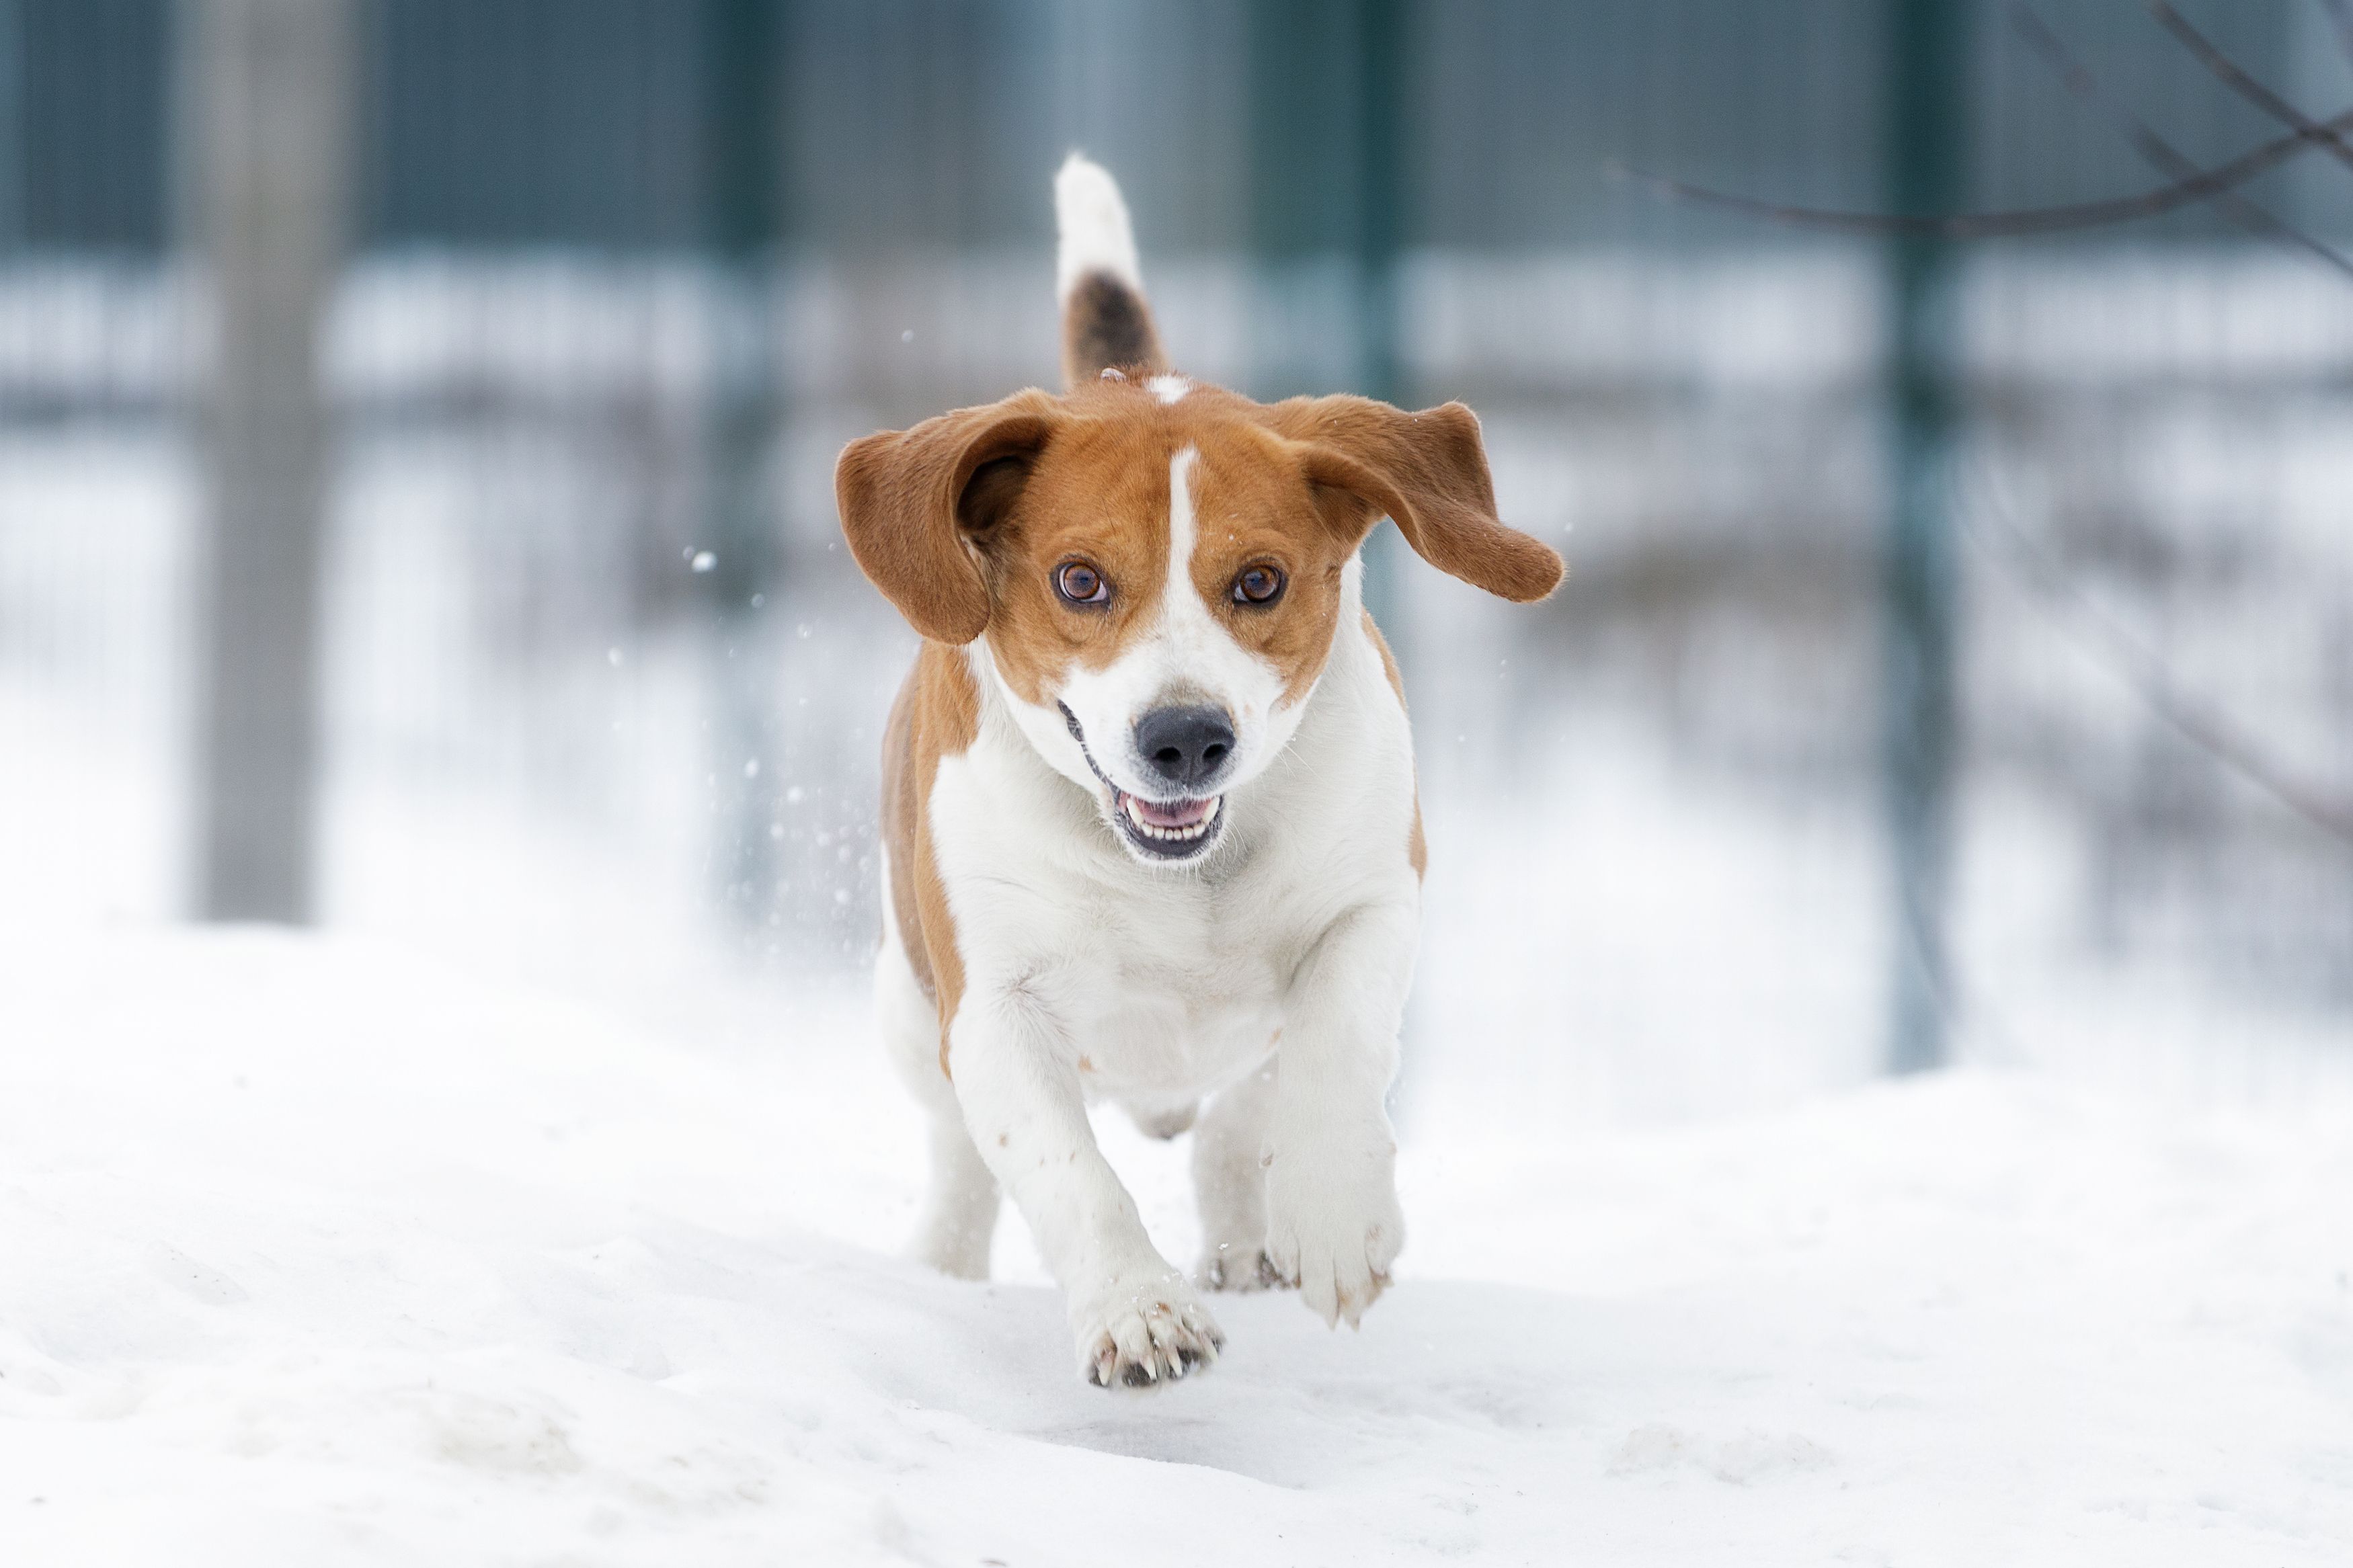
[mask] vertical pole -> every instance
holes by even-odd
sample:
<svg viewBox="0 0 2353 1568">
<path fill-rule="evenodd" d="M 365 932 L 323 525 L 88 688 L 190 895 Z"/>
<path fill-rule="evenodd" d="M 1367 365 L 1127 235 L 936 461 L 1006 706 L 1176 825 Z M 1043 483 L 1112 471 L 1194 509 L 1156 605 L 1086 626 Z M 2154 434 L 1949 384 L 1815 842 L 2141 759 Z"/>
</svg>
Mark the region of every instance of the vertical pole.
<svg viewBox="0 0 2353 1568">
<path fill-rule="evenodd" d="M 13 247 L 24 242 L 24 185 L 26 157 L 25 79 L 24 52 L 26 45 L 21 0 L 0 0 L 0 247 Z"/>
<path fill-rule="evenodd" d="M 1402 78 L 1407 0 L 1256 0 L 1250 8 L 1251 242 L 1261 262 L 1329 257 L 1348 268 L 1346 315 L 1353 342 L 1345 389 L 1394 403 L 1407 396 L 1398 342 L 1397 268 L 1406 208 Z M 1386 628 L 1396 623 L 1394 530 L 1379 529 L 1364 548 L 1366 602 Z M 1305 387 L 1258 386 L 1258 395 L 1282 395 Z"/>
<path fill-rule="evenodd" d="M 350 0 L 188 0 L 181 14 L 182 96 L 188 118 L 184 203 L 211 305 L 211 357 L 199 410 L 199 450 L 206 521 L 197 738 L 195 909 L 206 919 L 304 921 L 311 916 L 317 781 L 320 556 L 330 451 L 329 421 L 317 375 L 320 329 L 345 249 L 353 131 L 354 24 Z"/>
<path fill-rule="evenodd" d="M 1892 481 L 1885 554 L 1885 770 L 1897 935 L 1888 1068 L 1898 1074 L 1934 1068 L 1948 1061 L 1949 960 L 1945 930 L 1951 858 L 1953 776 L 1957 749 L 1955 647 L 1956 569 L 1950 473 L 1958 413 L 1951 376 L 1952 264 L 1947 247 L 1930 237 L 1906 236 L 1890 247 Z M 1961 0 L 1889 0 L 1886 149 L 1889 210 L 1914 215 L 1956 211 L 1963 203 L 1967 150 L 1968 30 Z"/>
<path fill-rule="evenodd" d="M 1271 281 L 1277 268 L 1327 250 L 1349 250 L 1353 245 L 1334 208 L 1350 196 L 1354 172 L 1342 162 L 1356 130 L 1338 100 L 1347 68 L 1335 35 L 1348 19 L 1344 8 L 1351 0 L 1256 0 L 1248 8 L 1249 136 L 1249 236 L 1261 287 Z M 1262 363 L 1252 367 L 1251 395 L 1261 397 L 1288 395 L 1300 390 L 1288 369 L 1278 378 Z"/>
<path fill-rule="evenodd" d="M 1357 298 L 1358 391 L 1378 400 L 1401 405 L 1409 395 L 1401 361 L 1398 265 L 1406 211 L 1403 73 L 1405 0 L 1356 0 L 1355 107 L 1357 185 L 1355 247 Z M 1375 531 L 1363 549 L 1365 605 L 1404 659 L 1406 640 L 1398 579 L 1403 545 L 1393 526 Z"/>
<path fill-rule="evenodd" d="M 779 0 L 712 0 L 707 25 L 706 167 L 709 183 L 708 240 L 713 255 L 718 336 L 711 406 L 707 525 L 715 563 L 708 578 L 720 647 L 712 676 L 717 684 L 717 863 L 725 906 L 746 931 L 775 915 L 776 854 L 769 830 L 779 789 L 776 739 L 778 701 L 764 607 L 777 587 L 778 543 L 768 480 L 768 459 L 776 414 L 770 269 L 777 226 L 780 131 L 775 97 Z"/>
</svg>

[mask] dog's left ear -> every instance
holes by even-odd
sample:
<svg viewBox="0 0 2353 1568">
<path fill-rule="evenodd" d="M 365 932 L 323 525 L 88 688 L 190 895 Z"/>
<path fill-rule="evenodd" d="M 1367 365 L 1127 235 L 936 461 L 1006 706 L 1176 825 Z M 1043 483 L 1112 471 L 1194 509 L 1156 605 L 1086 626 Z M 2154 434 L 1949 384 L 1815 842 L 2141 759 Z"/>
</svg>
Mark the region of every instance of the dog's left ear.
<svg viewBox="0 0 2353 1568">
<path fill-rule="evenodd" d="M 1530 603 L 1548 595 L 1566 574 L 1563 561 L 1551 548 L 1500 521 L 1476 416 L 1459 402 L 1413 413 L 1360 396 L 1338 395 L 1289 400 L 1268 408 L 1268 424 L 1280 434 L 1305 447 L 1300 458 L 1310 484 L 1352 500 L 1358 538 L 1383 514 L 1392 519 L 1415 551 L 1435 567 L 1507 600 Z"/>
<path fill-rule="evenodd" d="M 849 443 L 838 459 L 835 486 L 843 529 L 860 567 L 923 637 L 953 645 L 967 644 L 986 631 L 992 605 L 979 552 L 1018 495 L 1056 423 L 1056 404 L 1048 395 L 1031 390 L 985 406 L 957 410 L 902 431 L 883 431 Z"/>
</svg>

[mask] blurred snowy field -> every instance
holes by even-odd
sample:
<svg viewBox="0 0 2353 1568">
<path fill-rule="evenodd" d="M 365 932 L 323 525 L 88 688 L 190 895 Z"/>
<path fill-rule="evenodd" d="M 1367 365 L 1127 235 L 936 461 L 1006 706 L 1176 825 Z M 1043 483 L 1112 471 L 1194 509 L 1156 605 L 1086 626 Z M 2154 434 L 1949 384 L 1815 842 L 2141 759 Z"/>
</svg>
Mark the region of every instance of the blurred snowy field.
<svg viewBox="0 0 2353 1568">
<path fill-rule="evenodd" d="M 652 1021 L 710 1009 L 715 973 L 831 986 L 857 972 L 877 927 L 871 844 L 876 732 L 910 639 L 839 555 L 828 473 L 842 438 L 1052 374 L 1048 258 L 1010 249 L 796 263 L 772 279 L 777 439 L 763 460 L 784 554 L 763 606 L 723 606 L 688 563 L 708 540 L 711 382 L 743 306 L 686 260 L 421 253 L 368 258 L 340 296 L 324 362 L 345 430 L 330 522 L 320 909 L 332 929 L 396 942 Z M 1434 1126 L 1506 1094 L 1552 1124 L 1617 1126 L 1793 1104 L 1872 1078 L 1883 1049 L 1891 923 L 1877 782 L 1880 304 L 1872 258 L 1849 247 L 1778 244 L 1720 253 L 1612 249 L 1418 255 L 1405 278 L 1411 374 L 1482 410 L 1506 516 L 1567 547 L 1569 587 L 1535 612 L 1494 604 L 1408 562 L 1388 606 L 1413 697 L 1433 858 L 1401 1116 Z M 1953 926 L 1960 1056 L 2191 1100 L 2262 1104 L 2353 1098 L 2353 910 L 2347 850 L 2189 746 L 1980 546 L 2013 528 L 2065 560 L 2090 598 L 2322 797 L 2353 791 L 2353 570 L 2341 497 L 2353 491 L 2353 296 L 2293 262 L 2235 247 L 1983 252 L 1967 275 L 1962 339 L 1975 397 L 1963 598 L 1966 713 Z M 15 261 L 0 280 L 0 774 L 37 829 L 0 835 L 0 902 L 36 922 L 98 910 L 163 919 L 185 909 L 194 470 L 174 409 L 192 349 L 179 279 L 152 266 Z M 1155 300 L 1188 367 L 1233 380 L 1345 385 L 1334 279 L 1202 256 L 1155 258 Z"/>
</svg>

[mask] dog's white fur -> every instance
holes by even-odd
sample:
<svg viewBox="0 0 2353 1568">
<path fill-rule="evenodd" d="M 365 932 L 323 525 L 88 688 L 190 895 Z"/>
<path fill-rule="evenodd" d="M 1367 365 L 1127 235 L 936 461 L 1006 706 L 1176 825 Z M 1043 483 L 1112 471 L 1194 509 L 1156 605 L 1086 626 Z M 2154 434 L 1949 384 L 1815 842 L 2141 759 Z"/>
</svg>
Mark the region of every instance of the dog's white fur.
<svg viewBox="0 0 2353 1568">
<path fill-rule="evenodd" d="M 1130 737 L 1135 718 L 1176 691 L 1226 708 L 1238 731 L 1219 840 L 1196 862 L 1149 864 L 1103 827 L 1104 794 L 1061 712 L 1017 697 L 985 636 L 965 650 L 980 698 L 976 741 L 941 761 L 927 805 L 938 874 L 954 918 L 965 978 L 943 1071 L 937 1015 L 889 917 L 877 973 L 878 1010 L 892 1054 L 933 1116 L 931 1188 L 914 1251 L 950 1274 L 985 1277 L 1000 1189 L 1011 1194 L 1065 1292 L 1082 1375 L 1169 1378 L 1213 1359 L 1221 1337 L 1194 1286 L 1157 1252 L 1091 1131 L 1086 1104 L 1107 1100 L 1164 1135 L 1184 1129 L 1202 1101 L 1193 1161 L 1204 1226 L 1203 1283 L 1241 1289 L 1294 1279 L 1312 1309 L 1355 1322 L 1382 1287 L 1404 1237 L 1386 1097 L 1398 1066 L 1398 1034 L 1415 951 L 1420 885 L 1407 849 L 1417 818 L 1408 719 L 1361 607 L 1361 561 L 1347 563 L 1328 663 L 1304 696 L 1286 705 L 1282 675 L 1227 634 L 1193 586 L 1189 447 L 1171 463 L 1170 569 L 1156 625 L 1103 671 L 1077 673 L 1060 693 L 1090 738 Z M 1058 178 L 1067 273 L 1079 222 L 1083 256 L 1135 264 L 1117 190 L 1100 168 L 1075 159 Z M 1093 758 L 1122 787 L 1152 794 L 1131 746 L 1103 744 Z"/>
<path fill-rule="evenodd" d="M 1079 279 L 1091 272 L 1106 272 L 1139 293 L 1143 292 L 1138 255 L 1125 203 L 1114 178 L 1100 165 L 1075 152 L 1070 154 L 1056 177 L 1054 189 L 1058 232 L 1057 304 L 1065 303 Z"/>
</svg>

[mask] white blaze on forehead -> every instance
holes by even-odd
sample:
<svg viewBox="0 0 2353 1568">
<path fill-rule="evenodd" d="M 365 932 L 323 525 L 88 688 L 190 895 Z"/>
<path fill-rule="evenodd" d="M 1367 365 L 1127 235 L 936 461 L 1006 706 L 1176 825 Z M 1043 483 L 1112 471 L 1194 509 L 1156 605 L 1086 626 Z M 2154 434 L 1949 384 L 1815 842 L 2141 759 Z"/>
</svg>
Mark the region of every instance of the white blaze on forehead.
<svg viewBox="0 0 2353 1568">
<path fill-rule="evenodd" d="M 1197 583 L 1193 563 L 1198 545 L 1198 512 L 1191 480 L 1200 454 L 1188 445 L 1171 458 L 1168 564 L 1157 623 L 1133 657 L 1150 656 L 1164 689 L 1193 687 L 1226 704 L 1238 724 L 1255 713 L 1262 713 L 1283 682 L 1278 670 L 1240 645 L 1229 629 L 1212 611 Z"/>
<path fill-rule="evenodd" d="M 1163 374 L 1149 378 L 1145 384 L 1146 389 L 1164 405 L 1173 405 L 1181 400 L 1189 390 L 1189 384 L 1183 376 L 1173 374 Z"/>
<path fill-rule="evenodd" d="M 1165 595 L 1175 595 L 1181 583 L 1191 593 L 1190 563 L 1198 532 L 1190 489 L 1190 474 L 1198 458 L 1198 448 L 1188 446 L 1176 452 L 1170 464 L 1169 562 Z M 1168 612 L 1165 605 L 1163 614 L 1165 623 Z M 1198 592 L 1191 594 L 1198 603 Z"/>
</svg>

